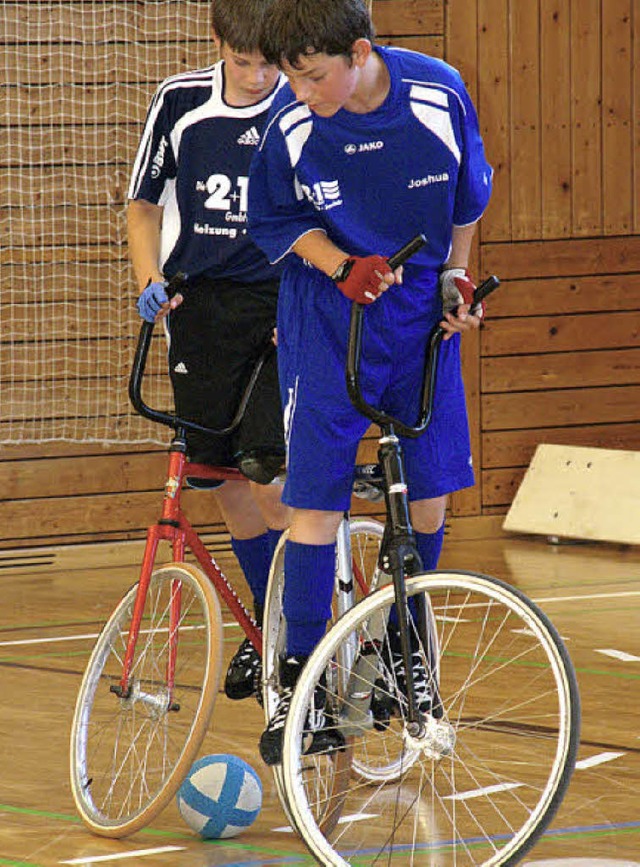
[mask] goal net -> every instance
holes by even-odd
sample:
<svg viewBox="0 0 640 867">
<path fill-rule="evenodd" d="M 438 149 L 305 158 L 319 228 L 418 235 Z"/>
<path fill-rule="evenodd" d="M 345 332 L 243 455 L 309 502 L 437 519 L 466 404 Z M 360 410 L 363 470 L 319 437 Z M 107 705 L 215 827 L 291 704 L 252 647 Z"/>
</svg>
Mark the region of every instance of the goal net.
<svg viewBox="0 0 640 867">
<path fill-rule="evenodd" d="M 0 23 L 2 115 L 0 157 L 0 320 L 0 443 L 32 443 L 52 440 L 118 442 L 167 441 L 162 429 L 138 417 L 128 403 L 127 382 L 140 322 L 134 307 L 136 292 L 127 258 L 125 204 L 129 173 L 149 101 L 158 83 L 169 74 L 210 64 L 215 58 L 209 23 L 210 0 L 48 0 L 0 0 Z M 171 406 L 169 380 L 165 370 L 163 340 L 158 333 L 145 388 L 147 402 L 164 409 Z"/>
</svg>

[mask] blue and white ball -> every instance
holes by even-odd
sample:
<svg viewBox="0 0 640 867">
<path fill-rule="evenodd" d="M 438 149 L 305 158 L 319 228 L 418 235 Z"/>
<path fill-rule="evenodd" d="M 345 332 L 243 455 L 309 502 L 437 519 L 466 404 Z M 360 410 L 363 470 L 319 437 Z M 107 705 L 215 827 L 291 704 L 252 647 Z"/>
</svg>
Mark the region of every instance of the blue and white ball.
<svg viewBox="0 0 640 867">
<path fill-rule="evenodd" d="M 177 802 L 181 815 L 188 825 L 204 839 L 214 839 L 234 837 L 250 826 L 258 816 L 262 805 L 262 784 L 255 770 L 246 762 L 234 755 L 221 754 L 205 756 L 196 761 L 177 793 Z"/>
</svg>

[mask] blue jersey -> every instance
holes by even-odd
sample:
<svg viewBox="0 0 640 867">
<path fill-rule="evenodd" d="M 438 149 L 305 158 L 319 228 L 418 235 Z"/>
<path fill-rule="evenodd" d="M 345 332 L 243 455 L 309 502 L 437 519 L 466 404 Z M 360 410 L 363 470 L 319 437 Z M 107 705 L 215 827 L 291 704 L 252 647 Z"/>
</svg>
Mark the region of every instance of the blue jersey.
<svg viewBox="0 0 640 867">
<path fill-rule="evenodd" d="M 167 279 L 180 270 L 194 277 L 229 278 L 251 283 L 274 278 L 277 274 L 247 233 L 248 174 L 252 156 L 260 140 L 274 94 L 254 105 L 239 108 L 230 106 L 224 101 L 224 65 L 222 61 L 208 68 L 174 76 L 162 83 L 152 101 L 135 161 L 129 191 L 129 199 L 142 199 L 163 207 L 160 265 Z"/>
<path fill-rule="evenodd" d="M 418 233 L 425 233 L 429 244 L 405 267 L 405 281 L 433 287 L 450 250 L 452 227 L 472 224 L 480 218 L 490 198 L 492 171 L 485 157 L 475 109 L 458 72 L 440 60 L 398 48 L 376 47 L 390 73 L 390 90 L 381 107 L 361 115 L 342 109 L 328 119 L 316 115 L 296 99 L 289 85 L 283 87 L 274 100 L 271 117 L 252 167 L 250 198 L 250 231 L 273 263 L 284 259 L 300 236 L 314 229 L 323 229 L 335 244 L 350 254 L 392 254 Z"/>
</svg>

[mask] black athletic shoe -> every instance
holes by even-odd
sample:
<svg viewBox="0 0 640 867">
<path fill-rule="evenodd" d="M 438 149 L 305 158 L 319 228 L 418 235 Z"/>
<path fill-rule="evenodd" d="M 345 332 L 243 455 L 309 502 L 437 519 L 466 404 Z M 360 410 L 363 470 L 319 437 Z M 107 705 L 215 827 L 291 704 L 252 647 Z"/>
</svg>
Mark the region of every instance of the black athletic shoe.
<svg viewBox="0 0 640 867">
<path fill-rule="evenodd" d="M 260 753 L 265 763 L 270 766 L 281 764 L 284 730 L 295 686 L 308 656 L 293 656 L 280 660 L 280 698 L 274 714 L 260 739 Z M 326 693 L 323 677 L 314 691 L 313 706 L 308 711 L 303 742 L 303 750 L 305 754 L 329 753 L 345 748 L 345 738 L 336 726 L 331 714 L 326 712 Z"/>
<path fill-rule="evenodd" d="M 393 697 L 394 710 L 399 710 L 397 697 L 398 693 L 407 698 L 407 686 L 401 648 L 399 631 L 389 626 L 387 633 L 388 640 L 384 644 L 382 652 L 382 658 L 384 662 L 383 679 L 386 690 L 386 699 L 382 693 L 380 699 L 382 705 L 379 723 L 385 728 L 385 716 L 389 709 L 389 697 Z M 433 685 L 426 669 L 423 654 L 412 636 L 411 664 L 418 709 L 421 714 L 426 715 L 431 713 L 434 694 Z M 374 721 L 376 718 L 376 710 L 374 706 Z M 388 726 L 388 715 L 386 721 Z"/>
<path fill-rule="evenodd" d="M 299 655 L 293 655 L 279 660 L 280 690 L 279 701 L 266 729 L 262 733 L 259 744 L 260 752 L 264 762 L 269 766 L 280 764 L 282 760 L 282 752 L 284 729 L 295 686 L 308 657 Z"/>
<path fill-rule="evenodd" d="M 227 671 L 224 687 L 225 694 L 232 700 L 244 699 L 252 696 L 261 697 L 261 687 L 262 667 L 261 658 L 248 638 L 245 638 L 231 661 Z"/>
</svg>

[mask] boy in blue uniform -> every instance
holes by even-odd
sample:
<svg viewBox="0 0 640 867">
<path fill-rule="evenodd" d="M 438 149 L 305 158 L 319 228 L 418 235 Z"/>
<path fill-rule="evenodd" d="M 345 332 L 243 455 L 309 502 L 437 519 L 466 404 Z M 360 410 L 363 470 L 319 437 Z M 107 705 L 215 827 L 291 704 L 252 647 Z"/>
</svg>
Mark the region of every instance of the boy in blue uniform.
<svg viewBox="0 0 640 867">
<path fill-rule="evenodd" d="M 169 339 L 169 365 L 177 414 L 218 430 L 230 424 L 257 359 L 274 332 L 280 269 L 272 266 L 247 234 L 247 191 L 250 160 L 260 138 L 274 95 L 284 80 L 275 66 L 266 62 L 258 49 L 258 38 L 269 0 L 213 0 L 212 25 L 221 60 L 209 68 L 173 76 L 161 84 L 152 100 L 132 173 L 128 206 L 129 252 L 140 291 L 137 310 L 148 321 L 164 319 Z M 270 484 L 285 459 L 276 359 L 273 352 L 259 379 L 239 430 L 230 436 L 211 438 L 195 433 L 187 434 L 188 453 L 192 461 L 220 466 L 240 466 L 248 481 L 227 481 L 214 492 L 231 537 L 231 543 L 252 591 L 256 618 L 260 623 L 272 551 L 286 522 L 287 512 L 281 501 L 281 485 Z M 224 685 L 229 698 L 243 698 L 258 691 L 261 671 L 259 656 L 247 638 L 233 659 Z M 167 281 L 180 271 L 188 274 L 187 288 L 170 300 L 166 294 Z"/>
<path fill-rule="evenodd" d="M 275 98 L 267 128 L 252 165 L 249 199 L 249 229 L 272 263 L 284 265 L 278 311 L 280 385 L 284 399 L 288 470 L 283 499 L 293 510 L 285 557 L 284 611 L 287 621 L 287 655 L 281 662 L 282 698 L 259 744 L 267 765 L 280 762 L 283 729 L 293 688 L 304 662 L 324 633 L 331 609 L 337 525 L 350 500 L 357 446 L 368 425 L 348 401 L 344 373 L 351 301 L 372 305 L 366 310 L 361 378 L 365 400 L 412 424 L 417 417 L 427 336 L 439 321 L 447 332 L 440 359 L 432 425 L 421 439 L 402 441 L 413 523 L 424 568 L 435 569 L 441 549 L 447 494 L 474 483 L 459 351 L 460 333 L 479 326 L 482 311 L 470 308 L 474 286 L 466 270 L 475 226 L 489 201 L 492 171 L 485 158 L 476 113 L 459 74 L 444 62 L 405 50 L 375 46 L 371 20 L 363 0 L 274 0 L 260 43 L 265 59 L 280 66 L 290 81 Z M 394 274 L 386 259 L 419 232 L 427 235 L 428 245 Z M 425 672 L 416 684 L 421 710 L 430 706 Z"/>
</svg>

